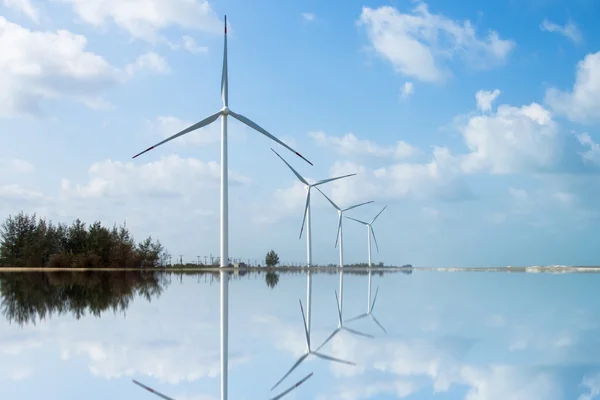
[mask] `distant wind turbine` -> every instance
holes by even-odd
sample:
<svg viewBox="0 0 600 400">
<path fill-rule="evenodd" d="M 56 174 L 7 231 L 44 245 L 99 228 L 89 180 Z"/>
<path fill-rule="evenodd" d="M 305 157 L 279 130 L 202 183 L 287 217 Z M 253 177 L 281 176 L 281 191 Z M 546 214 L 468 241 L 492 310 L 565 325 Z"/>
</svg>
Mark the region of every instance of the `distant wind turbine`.
<svg viewBox="0 0 600 400">
<path fill-rule="evenodd" d="M 283 377 L 273 386 L 271 390 L 275 389 L 282 381 L 310 355 L 313 355 L 320 358 L 336 362 L 354 366 L 357 365 L 353 362 L 343 360 L 327 355 L 321 353 L 316 350 L 311 350 L 311 345 L 310 336 L 306 322 L 304 311 L 301 300 L 299 300 L 303 321 L 306 344 L 305 354 L 303 354 Z"/>
<path fill-rule="evenodd" d="M 371 281 L 372 273 L 371 266 L 372 268 L 371 249 L 371 234 L 373 237 L 373 239 L 376 245 L 377 252 L 379 252 L 378 246 L 372 225 L 375 221 L 383 212 L 388 206 L 384 206 L 384 208 L 369 222 L 362 221 L 351 217 L 345 217 L 355 221 L 366 226 L 367 227 L 368 251 L 368 297 L 367 312 L 347 320 L 346 322 L 349 322 L 364 318 L 368 316 L 372 318 L 375 323 L 386 333 L 388 332 L 385 329 L 372 313 L 376 301 L 379 287 L 377 289 L 372 304 L 371 301 Z"/>
<path fill-rule="evenodd" d="M 227 51 L 227 21 L 225 15 L 224 42 L 224 50 L 221 85 L 221 95 L 223 103 L 222 109 L 197 123 L 166 139 L 133 156 L 135 158 L 161 145 L 188 133 L 208 125 L 221 117 L 221 180 L 220 233 L 220 267 L 227 267 L 229 258 L 228 211 L 228 156 L 227 133 L 227 116 L 231 116 L 286 148 L 312 165 L 313 164 L 295 150 L 246 117 L 230 110 L 228 106 L 228 74 Z M 227 352 L 228 346 L 228 309 L 227 305 L 228 287 L 228 275 L 221 279 L 221 352 Z M 221 367 L 221 396 L 222 400 L 227 400 L 227 383 L 228 377 L 227 362 L 222 360 Z M 227 353 L 220 356 L 227 358 Z"/>
</svg>

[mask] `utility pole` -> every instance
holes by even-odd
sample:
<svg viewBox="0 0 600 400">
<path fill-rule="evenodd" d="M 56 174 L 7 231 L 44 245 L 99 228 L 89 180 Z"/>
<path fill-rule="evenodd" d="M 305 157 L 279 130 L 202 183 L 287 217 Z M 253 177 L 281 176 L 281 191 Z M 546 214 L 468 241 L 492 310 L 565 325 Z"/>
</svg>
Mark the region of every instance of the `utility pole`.
<svg viewBox="0 0 600 400">
<path fill-rule="evenodd" d="M 169 256 L 169 266 L 172 266 L 172 256 Z"/>
<path fill-rule="evenodd" d="M 182 259 L 182 255 L 180 255 L 180 265 L 183 265 Z"/>
<path fill-rule="evenodd" d="M 197 262 L 198 267 L 200 263 L 200 256 L 197 256 L 198 261 Z"/>
<path fill-rule="evenodd" d="M 211 262 L 211 266 L 214 265 L 212 253 L 210 255 Z"/>
<path fill-rule="evenodd" d="M 206 266 L 207 262 L 207 256 L 204 256 L 205 263 L 204 263 Z"/>
</svg>

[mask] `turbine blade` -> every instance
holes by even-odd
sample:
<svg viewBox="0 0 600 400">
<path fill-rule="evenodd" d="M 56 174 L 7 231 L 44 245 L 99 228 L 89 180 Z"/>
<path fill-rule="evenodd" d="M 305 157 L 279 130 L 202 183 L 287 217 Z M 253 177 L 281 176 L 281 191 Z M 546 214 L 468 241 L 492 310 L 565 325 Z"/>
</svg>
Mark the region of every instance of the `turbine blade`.
<svg viewBox="0 0 600 400">
<path fill-rule="evenodd" d="M 327 179 L 316 182 L 316 183 L 312 185 L 315 186 L 330 182 L 344 178 L 353 176 L 357 175 L 354 173 L 352 174 L 350 174 L 332 178 Z"/>
<path fill-rule="evenodd" d="M 378 288 L 377 286 L 376 291 L 371 307 L 371 314 L 374 308 L 378 293 L 379 286 Z"/>
<path fill-rule="evenodd" d="M 300 233 L 299 238 L 301 238 L 306 221 L 308 210 L 310 203 L 310 185 L 307 191 L 306 202 L 305 206 L 303 219 Z"/>
<path fill-rule="evenodd" d="M 261 133 L 277 143 L 291 151 L 311 165 L 313 165 L 312 163 L 298 152 L 280 140 L 252 121 L 246 117 L 240 114 L 235 113 L 229 110 L 230 115 L 237 119 L 241 122 Z"/>
<path fill-rule="evenodd" d="M 382 325 L 376 318 L 372 313 L 371 316 L 371 317 L 374 321 L 383 331 L 383 332 L 387 334 L 387 331 L 386 330 Z"/>
<path fill-rule="evenodd" d="M 203 127 L 213 122 L 221 115 L 221 111 L 216 113 L 189 127 L 178 133 L 162 141 L 139 153 L 131 158 L 135 158 L 163 144 L 183 135 L 190 132 Z"/>
<path fill-rule="evenodd" d="M 309 185 L 309 183 L 295 170 L 291 166 L 282 156 L 273 149 L 271 148 L 272 151 L 287 165 L 300 181 L 306 185 Z"/>
<path fill-rule="evenodd" d="M 384 206 L 382 210 L 376 215 L 370 223 L 371 225 L 379 216 L 387 207 L 387 206 L 388 205 Z"/>
<path fill-rule="evenodd" d="M 298 367 L 303 360 L 311 353 L 306 353 L 298 359 L 287 373 L 270 389 L 273 390 L 286 378 L 286 377 L 290 375 L 293 370 Z"/>
<path fill-rule="evenodd" d="M 339 298 L 337 294 L 337 290 L 335 290 L 336 304 L 337 306 L 338 316 L 339 325 L 341 328 L 342 324 L 341 306 L 340 304 L 339 299 Z"/>
<path fill-rule="evenodd" d="M 227 19 L 225 14 L 224 29 L 224 49 L 221 86 L 223 106 L 228 107 L 228 73 L 227 50 Z"/>
<path fill-rule="evenodd" d="M 368 225 L 369 224 L 365 222 L 351 217 L 345 216 L 345 218 L 353 220 L 360 223 L 364 225 Z"/>
<path fill-rule="evenodd" d="M 309 350 L 310 350 L 310 337 L 307 326 L 307 322 L 305 316 L 301 300 L 299 300 L 302 316 L 303 320 L 305 336 L 307 345 Z"/>
<path fill-rule="evenodd" d="M 354 334 L 361 336 L 370 338 L 374 338 L 374 336 L 369 334 L 365 333 L 352 329 L 346 327 L 342 327 L 342 329 Z"/>
<path fill-rule="evenodd" d="M 139 382 L 134 379 L 132 379 L 133 383 L 139 386 L 156 395 L 166 400 L 174 400 L 174 399 L 163 394 L 159 392 L 158 392 L 151 388 Z"/>
<path fill-rule="evenodd" d="M 330 356 L 320 353 L 314 352 L 312 354 L 323 359 L 336 362 L 354 366 L 357 365 L 355 364 L 357 363 L 345 360 L 344 360 Z"/>
<path fill-rule="evenodd" d="M 340 234 L 341 228 L 342 230 L 341 224 L 342 226 L 342 215 L 340 212 L 338 219 L 338 227 L 337 232 L 335 246 L 333 247 L 337 247 L 338 242 L 339 240 Z"/>
<path fill-rule="evenodd" d="M 374 231 L 371 225 L 369 225 L 369 227 L 371 231 L 374 241 L 376 245 L 377 252 L 379 252 L 378 244 L 376 238 L 375 233 L 374 235 Z"/>
<path fill-rule="evenodd" d="M 319 189 L 321 188 L 315 187 L 332 205 L 333 207 L 339 211 L 341 211 L 341 209 L 326 195 Z"/>
<path fill-rule="evenodd" d="M 315 350 L 312 353 L 317 352 L 329 342 L 336 334 L 340 332 L 340 328 L 338 328 L 334 330 L 320 346 Z"/>
<path fill-rule="evenodd" d="M 306 376 L 301 380 L 294 385 L 278 395 L 270 399 L 271 400 L 277 400 L 283 397 L 290 392 L 294 390 L 304 383 L 304 382 L 314 375 L 313 374 L 312 372 Z"/>
<path fill-rule="evenodd" d="M 350 322 L 364 318 L 370 314 L 364 313 L 349 319 L 344 322 Z"/>
<path fill-rule="evenodd" d="M 343 211 L 347 211 L 358 207 L 364 205 L 371 203 L 373 203 L 373 201 L 369 201 L 367 202 L 366 202 L 354 205 L 342 210 Z"/>
</svg>

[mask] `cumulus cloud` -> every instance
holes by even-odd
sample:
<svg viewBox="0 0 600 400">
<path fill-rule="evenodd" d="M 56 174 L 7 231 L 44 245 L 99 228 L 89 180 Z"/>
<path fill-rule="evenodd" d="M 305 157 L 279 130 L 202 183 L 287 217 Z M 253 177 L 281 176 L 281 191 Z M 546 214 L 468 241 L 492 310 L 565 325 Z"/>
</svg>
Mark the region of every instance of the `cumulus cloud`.
<svg viewBox="0 0 600 400">
<path fill-rule="evenodd" d="M 582 35 L 577 26 L 571 21 L 569 21 L 563 26 L 552 22 L 547 19 L 544 19 L 540 26 L 540 30 L 544 31 L 557 33 L 569 39 L 575 43 L 580 43 L 582 40 Z"/>
<path fill-rule="evenodd" d="M 32 4 L 30 0 L 3 0 L 4 5 L 9 8 L 11 8 L 25 15 L 31 20 L 37 24 L 39 23 L 39 15 L 40 13 L 38 9 Z"/>
<path fill-rule="evenodd" d="M 314 21 L 316 17 L 315 14 L 306 12 L 304 13 L 301 14 L 301 15 L 304 20 L 308 22 Z"/>
<path fill-rule="evenodd" d="M 183 47 L 188 51 L 192 53 L 199 54 L 204 54 L 208 53 L 208 48 L 204 46 L 199 46 L 193 38 L 189 36 L 183 36 Z"/>
<path fill-rule="evenodd" d="M 0 174 L 4 175 L 7 174 L 15 174 L 30 173 L 35 170 L 35 166 L 31 163 L 27 161 L 20 159 L 13 158 L 9 159 L 5 158 L 0 158 Z"/>
<path fill-rule="evenodd" d="M 503 63 L 515 46 L 514 42 L 500 38 L 497 32 L 491 31 L 484 37 L 478 35 L 469 21 L 454 21 L 443 15 L 430 13 L 426 4 L 419 1 L 417 5 L 410 13 L 403 13 L 390 6 L 383 6 L 375 9 L 364 6 L 358 23 L 366 29 L 370 41 L 376 52 L 392 63 L 395 69 L 402 74 L 427 82 L 441 81 L 450 74 L 447 68 L 447 61 L 458 56 L 468 65 L 475 68 L 486 68 Z"/>
<path fill-rule="evenodd" d="M 148 71 L 160 73 L 165 73 L 170 72 L 170 68 L 166 60 L 166 59 L 154 52 L 149 52 L 139 56 L 134 63 L 128 64 L 125 69 L 128 74 L 132 76 L 141 71 Z"/>
<path fill-rule="evenodd" d="M 415 154 L 418 150 L 404 141 L 397 141 L 395 145 L 385 146 L 381 146 L 369 140 L 359 139 L 354 133 L 348 133 L 341 137 L 328 135 L 322 131 L 309 133 L 309 136 L 320 146 L 331 148 L 340 155 L 351 156 L 355 156 L 368 155 L 380 157 L 392 157 L 397 159 L 401 159 L 409 157 Z"/>
<path fill-rule="evenodd" d="M 411 96 L 414 92 L 414 84 L 411 82 L 407 82 L 409 81 L 405 82 L 401 88 L 401 96 L 405 98 Z"/>
<path fill-rule="evenodd" d="M 545 101 L 555 113 L 565 116 L 572 121 L 584 124 L 590 124 L 600 121 L 600 113 L 597 112 L 600 107 L 600 52 L 586 55 L 584 59 L 577 64 L 577 69 L 575 83 L 571 91 L 561 91 L 555 88 L 551 88 L 546 91 L 545 97 Z"/>
<path fill-rule="evenodd" d="M 206 0 L 58 0 L 64 3 L 70 4 L 77 15 L 81 20 L 96 27 L 104 26 L 109 20 L 134 37 L 151 42 L 157 42 L 162 38 L 159 32 L 173 26 L 188 29 L 193 29 L 211 33 L 222 33 L 223 25 L 219 20 L 210 3 Z"/>
<path fill-rule="evenodd" d="M 491 111 L 492 107 L 492 104 L 495 100 L 500 94 L 500 89 L 496 89 L 492 91 L 479 90 L 476 94 L 477 107 L 480 111 L 485 112 Z"/>
<path fill-rule="evenodd" d="M 141 195 L 164 197 L 177 197 L 184 196 L 198 190 L 205 190 L 209 187 L 219 186 L 220 178 L 220 166 L 215 162 L 204 162 L 194 158 L 183 158 L 176 155 L 169 155 L 155 161 L 142 164 L 131 162 L 124 163 L 117 161 L 107 160 L 93 164 L 88 171 L 89 181 L 85 184 L 74 184 L 67 179 L 63 179 L 61 186 L 63 196 L 81 198 L 122 197 Z M 230 172 L 229 179 L 230 184 L 238 184 L 247 185 L 251 183 L 251 179 L 234 172 Z"/>
<path fill-rule="evenodd" d="M 124 82 L 128 75 L 127 71 L 154 70 L 165 68 L 166 64 L 160 57 L 153 53 L 141 57 L 132 67 L 118 68 L 109 64 L 102 56 L 86 50 L 87 40 L 84 36 L 75 34 L 66 30 L 48 31 L 33 31 L 11 22 L 0 16 L 0 29 L 3 33 L 0 37 L 0 86 L 3 90 L 0 94 L 0 116 L 21 115 L 36 115 L 41 114 L 41 101 L 66 98 L 81 102 L 91 107 L 106 106 L 106 101 L 100 96 L 103 92 Z"/>
</svg>

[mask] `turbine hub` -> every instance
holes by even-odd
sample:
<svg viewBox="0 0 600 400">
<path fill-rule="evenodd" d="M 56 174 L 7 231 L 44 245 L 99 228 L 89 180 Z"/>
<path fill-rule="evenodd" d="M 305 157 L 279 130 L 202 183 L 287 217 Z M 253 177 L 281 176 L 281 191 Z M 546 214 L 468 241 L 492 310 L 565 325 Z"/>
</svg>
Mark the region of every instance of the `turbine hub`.
<svg viewBox="0 0 600 400">
<path fill-rule="evenodd" d="M 230 111 L 228 106 L 224 106 L 221 111 L 224 116 L 229 115 Z"/>
</svg>

